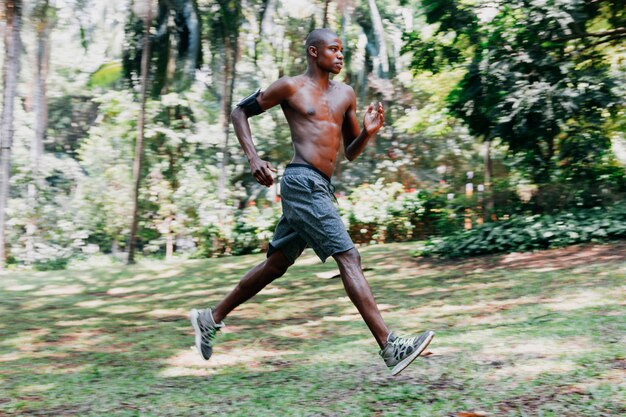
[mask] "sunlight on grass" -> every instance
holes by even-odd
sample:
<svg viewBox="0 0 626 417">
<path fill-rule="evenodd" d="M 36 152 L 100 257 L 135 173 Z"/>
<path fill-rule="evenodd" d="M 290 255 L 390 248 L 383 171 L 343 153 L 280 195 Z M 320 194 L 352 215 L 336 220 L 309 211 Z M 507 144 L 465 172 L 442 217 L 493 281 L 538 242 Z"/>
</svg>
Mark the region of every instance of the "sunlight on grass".
<svg viewBox="0 0 626 417">
<path fill-rule="evenodd" d="M 94 300 L 90 300 L 78 302 L 75 305 L 79 307 L 90 308 L 96 308 L 109 303 L 110 302 L 100 299 L 92 299 Z"/>
<path fill-rule="evenodd" d="M 29 291 L 34 289 L 38 287 L 34 285 L 13 285 L 5 287 L 5 290 L 10 291 Z"/>
<path fill-rule="evenodd" d="M 150 287 L 146 285 L 138 285 L 140 286 L 132 287 L 115 287 L 108 290 L 107 289 L 107 294 L 112 295 L 128 294 L 129 293 L 141 291 L 145 291 L 150 289 Z"/>
<path fill-rule="evenodd" d="M 14 351 L 9 353 L 0 355 L 0 362 L 9 362 L 18 360 L 26 356 L 22 354 Z"/>
<path fill-rule="evenodd" d="M 0 345 L 9 346 L 16 348 L 21 351 L 34 351 L 34 343 L 39 339 L 49 334 L 51 330 L 47 329 L 34 329 L 27 332 L 23 332 L 15 337 L 6 339 L 0 341 Z"/>
<path fill-rule="evenodd" d="M 170 269 L 172 270 L 168 270 L 162 273 L 157 276 L 159 278 L 170 278 L 178 275 L 183 271 L 179 269 Z"/>
<path fill-rule="evenodd" d="M 594 343 L 590 338 L 584 337 L 556 339 L 548 337 L 530 339 L 525 337 L 522 343 L 517 338 L 507 337 L 509 338 L 498 337 L 498 344 L 493 344 L 487 343 L 483 349 L 483 354 L 498 355 L 533 355 L 546 357 L 549 356 L 557 356 L 567 354 L 588 352 L 594 350 Z"/>
<path fill-rule="evenodd" d="M 56 387 L 57 384 L 53 383 L 49 383 L 47 384 L 39 384 L 27 385 L 19 388 L 18 392 L 25 394 L 41 392 L 44 392 Z"/>
<path fill-rule="evenodd" d="M 141 282 L 160 279 L 153 274 L 145 273 L 138 273 L 140 274 L 132 275 L 127 278 L 116 279 L 114 282 L 115 285 L 121 285 L 135 282 L 139 281 Z"/>
<path fill-rule="evenodd" d="M 577 309 L 594 307 L 612 305 L 619 305 L 620 301 L 617 297 L 624 301 L 624 292 L 619 290 L 609 294 L 603 291 L 589 290 L 579 291 L 573 294 L 565 294 L 553 299 L 546 300 L 545 307 L 557 311 L 568 311 Z"/>
<path fill-rule="evenodd" d="M 82 293 L 85 289 L 85 287 L 81 285 L 69 285 L 65 286 L 53 285 L 46 285 L 40 290 L 33 293 L 33 295 L 38 296 L 64 295 L 72 295 Z"/>
<path fill-rule="evenodd" d="M 173 318 L 179 317 L 188 318 L 188 311 L 183 308 L 178 308 L 176 309 L 157 309 L 144 313 L 147 315 L 156 318 L 170 318 L 175 317 Z"/>
<path fill-rule="evenodd" d="M 561 360 L 553 359 L 539 358 L 535 359 L 520 360 L 516 363 L 509 366 L 504 366 L 496 370 L 487 378 L 491 380 L 498 380 L 509 377 L 515 377 L 516 380 L 531 380 L 544 373 L 555 374 L 564 374 L 574 370 L 578 367 L 572 360 Z"/>
<path fill-rule="evenodd" d="M 73 320 L 62 320 L 55 322 L 55 326 L 70 327 L 92 326 L 96 324 L 100 324 L 103 320 L 103 318 L 91 317 L 89 318 Z"/>
<path fill-rule="evenodd" d="M 296 266 L 304 266 L 323 265 L 320 259 L 316 256 L 312 250 L 307 249 L 300 258 L 296 261 Z M 326 262 L 334 263 L 332 259 Z"/>
<path fill-rule="evenodd" d="M 164 377 L 195 376 L 204 376 L 214 374 L 220 370 L 226 368 L 239 364 L 244 364 L 248 367 L 253 368 L 257 368 L 261 367 L 260 360 L 299 354 L 303 352 L 287 350 L 283 351 L 273 350 L 264 350 L 258 347 L 246 348 L 222 345 L 219 350 L 209 361 L 204 361 L 195 350 L 195 348 L 187 350 L 181 351 L 165 361 L 168 366 L 158 374 Z"/>
<path fill-rule="evenodd" d="M 409 292 L 409 295 L 413 296 L 426 295 L 436 293 L 445 293 L 465 290 L 468 291 L 477 291 L 492 288 L 496 288 L 505 289 L 510 288 L 516 285 L 516 283 L 509 281 L 502 281 L 498 282 L 492 282 L 484 283 L 480 282 L 461 285 L 451 285 L 445 288 L 431 286 L 422 288 L 421 289 Z M 453 280 L 457 282 L 462 282 L 466 280 Z M 447 282 L 454 282 L 451 280 Z"/>
<path fill-rule="evenodd" d="M 101 308 L 100 311 L 102 312 L 112 314 L 120 314 L 118 315 L 133 313 L 143 312 L 145 309 L 139 307 L 119 305 L 109 306 L 111 307 Z"/>
</svg>

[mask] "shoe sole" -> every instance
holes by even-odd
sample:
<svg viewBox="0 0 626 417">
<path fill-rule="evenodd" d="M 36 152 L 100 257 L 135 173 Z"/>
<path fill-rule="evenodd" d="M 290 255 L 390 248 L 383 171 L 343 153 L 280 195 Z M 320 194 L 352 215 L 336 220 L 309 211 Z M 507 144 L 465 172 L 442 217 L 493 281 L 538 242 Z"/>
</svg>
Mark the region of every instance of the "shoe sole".
<svg viewBox="0 0 626 417">
<path fill-rule="evenodd" d="M 190 312 L 190 320 L 195 332 L 195 343 L 196 349 L 198 353 L 204 360 L 208 360 L 210 358 L 205 358 L 202 352 L 201 346 L 202 338 L 200 329 L 198 325 L 198 317 L 199 313 L 197 309 L 192 309 Z"/>
<path fill-rule="evenodd" d="M 409 356 L 400 362 L 392 368 L 391 372 L 392 376 L 396 376 L 398 374 L 414 361 L 424 350 L 428 346 L 432 340 L 434 336 L 434 332 L 430 331 L 427 337 L 417 349 Z"/>
</svg>

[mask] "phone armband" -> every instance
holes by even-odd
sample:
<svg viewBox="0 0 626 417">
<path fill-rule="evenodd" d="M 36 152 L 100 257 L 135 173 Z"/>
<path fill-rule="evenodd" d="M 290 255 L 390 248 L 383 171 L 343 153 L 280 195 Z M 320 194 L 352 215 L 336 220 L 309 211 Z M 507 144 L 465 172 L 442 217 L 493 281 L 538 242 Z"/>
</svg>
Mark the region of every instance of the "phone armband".
<svg viewBox="0 0 626 417">
<path fill-rule="evenodd" d="M 253 93 L 247 97 L 241 100 L 237 105 L 237 107 L 241 107 L 244 111 L 248 117 L 249 117 L 263 113 L 264 111 L 259 104 L 256 98 L 260 95 L 261 89 L 259 88 Z"/>
</svg>

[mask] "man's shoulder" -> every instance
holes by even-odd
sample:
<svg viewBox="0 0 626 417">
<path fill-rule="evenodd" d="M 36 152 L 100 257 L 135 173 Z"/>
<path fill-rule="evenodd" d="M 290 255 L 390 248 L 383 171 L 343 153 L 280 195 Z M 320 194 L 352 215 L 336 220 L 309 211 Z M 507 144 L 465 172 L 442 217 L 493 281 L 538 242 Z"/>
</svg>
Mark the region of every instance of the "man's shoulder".
<svg viewBox="0 0 626 417">
<path fill-rule="evenodd" d="M 301 84 L 300 76 L 283 76 L 273 83 L 282 86 L 282 87 L 298 89 Z"/>
<path fill-rule="evenodd" d="M 333 85 L 337 92 L 337 96 L 341 98 L 342 100 L 346 100 L 350 103 L 356 101 L 356 95 L 354 89 L 349 85 L 342 82 L 334 82 L 333 80 Z"/>
<path fill-rule="evenodd" d="M 340 82 L 332 81 L 342 93 L 352 95 L 350 96 L 355 96 L 355 93 L 353 87 L 349 85 L 342 82 Z"/>
<path fill-rule="evenodd" d="M 298 85 L 297 80 L 294 79 L 295 77 L 284 76 L 279 79 L 273 82 L 268 88 L 264 90 L 261 94 L 262 99 L 268 99 L 272 103 L 270 106 L 276 105 L 283 100 L 288 98 L 294 94 L 298 89 Z"/>
</svg>

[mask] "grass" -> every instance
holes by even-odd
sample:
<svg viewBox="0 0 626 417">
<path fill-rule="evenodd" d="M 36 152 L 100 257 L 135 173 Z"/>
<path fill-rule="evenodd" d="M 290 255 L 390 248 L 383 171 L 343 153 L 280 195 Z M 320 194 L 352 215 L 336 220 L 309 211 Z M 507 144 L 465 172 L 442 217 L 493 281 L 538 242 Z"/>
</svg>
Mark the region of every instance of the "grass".
<svg viewBox="0 0 626 417">
<path fill-rule="evenodd" d="M 133 267 L 113 266 L 69 271 L 8 273 L 0 278 L 0 416 L 392 416 L 614 416 L 626 414 L 626 327 L 625 312 L 626 245 L 579 246 L 529 255 L 496 256 L 446 263 L 411 259 L 408 243 L 363 247 L 362 252 L 366 274 L 390 327 L 403 335 L 429 328 L 437 333 L 427 356 L 418 359 L 398 377 L 391 377 L 378 356 L 376 344 L 343 291 L 340 280 L 323 273 L 335 269 L 334 261 L 322 265 L 308 250 L 289 273 L 229 316 L 210 362 L 203 362 L 191 348 L 194 336 L 186 315 L 190 308 L 212 305 L 222 297 L 246 270 L 263 259 L 261 255 L 195 261 L 147 262 Z"/>
</svg>

